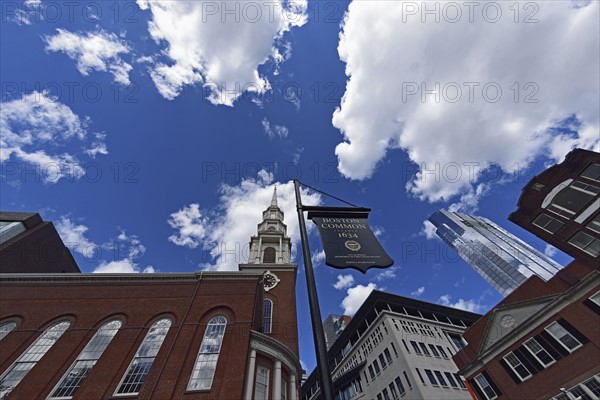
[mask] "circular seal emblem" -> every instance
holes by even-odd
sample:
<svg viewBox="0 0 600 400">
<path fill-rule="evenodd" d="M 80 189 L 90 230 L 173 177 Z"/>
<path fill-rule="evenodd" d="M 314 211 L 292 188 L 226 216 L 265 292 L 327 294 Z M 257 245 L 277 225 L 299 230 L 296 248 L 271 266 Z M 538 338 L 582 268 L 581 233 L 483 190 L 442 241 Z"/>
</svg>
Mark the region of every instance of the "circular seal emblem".
<svg viewBox="0 0 600 400">
<path fill-rule="evenodd" d="M 344 243 L 346 248 L 352 251 L 356 251 L 360 250 L 361 246 L 358 242 L 353 240 L 349 240 Z"/>
<path fill-rule="evenodd" d="M 513 316 L 511 315 L 506 315 L 502 317 L 500 322 L 501 326 L 505 328 L 509 328 L 513 327 L 516 323 L 516 322 Z"/>
</svg>

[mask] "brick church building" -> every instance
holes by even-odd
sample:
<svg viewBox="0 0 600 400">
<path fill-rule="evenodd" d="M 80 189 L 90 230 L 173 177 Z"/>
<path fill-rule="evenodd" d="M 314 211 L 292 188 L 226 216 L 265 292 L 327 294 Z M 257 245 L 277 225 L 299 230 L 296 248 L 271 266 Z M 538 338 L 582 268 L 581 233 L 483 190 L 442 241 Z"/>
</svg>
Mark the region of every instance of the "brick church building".
<svg viewBox="0 0 600 400">
<path fill-rule="evenodd" d="M 20 272 L 0 275 L 0 399 L 16 400 L 47 399 L 232 399 L 297 399 L 302 372 L 299 361 L 295 290 L 297 266 L 290 262 L 291 244 L 275 192 L 271 204 L 265 211 L 256 236 L 251 237 L 249 263 L 239 265 L 239 271 L 154 274 L 101 274 Z"/>
</svg>

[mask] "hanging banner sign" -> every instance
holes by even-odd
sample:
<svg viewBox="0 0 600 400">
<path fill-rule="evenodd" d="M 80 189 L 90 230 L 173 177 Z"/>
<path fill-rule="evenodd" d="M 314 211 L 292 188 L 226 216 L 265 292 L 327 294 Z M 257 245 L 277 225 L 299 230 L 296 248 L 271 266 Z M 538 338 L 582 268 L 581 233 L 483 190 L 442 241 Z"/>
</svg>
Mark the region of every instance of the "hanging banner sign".
<svg viewBox="0 0 600 400">
<path fill-rule="evenodd" d="M 368 213 L 362 212 L 356 213 L 346 212 L 342 213 L 328 212 L 309 212 L 308 217 L 317 225 L 326 256 L 326 264 L 332 267 L 340 269 L 353 268 L 365 273 L 369 268 L 387 268 L 395 262 L 388 256 L 369 226 L 367 221 Z"/>
</svg>

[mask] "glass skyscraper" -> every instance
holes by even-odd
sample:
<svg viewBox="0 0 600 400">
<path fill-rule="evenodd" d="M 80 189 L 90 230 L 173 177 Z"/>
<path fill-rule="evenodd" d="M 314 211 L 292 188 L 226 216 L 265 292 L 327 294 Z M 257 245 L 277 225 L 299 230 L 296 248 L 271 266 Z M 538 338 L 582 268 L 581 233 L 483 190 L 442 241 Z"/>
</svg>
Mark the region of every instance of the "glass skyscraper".
<svg viewBox="0 0 600 400">
<path fill-rule="evenodd" d="M 512 234 L 485 218 L 468 214 L 438 210 L 429 217 L 429 221 L 436 227 L 436 234 L 451 247 L 503 296 L 507 296 L 521 284 L 534 274 L 546 281 L 563 267 L 553 260 Z"/>
</svg>

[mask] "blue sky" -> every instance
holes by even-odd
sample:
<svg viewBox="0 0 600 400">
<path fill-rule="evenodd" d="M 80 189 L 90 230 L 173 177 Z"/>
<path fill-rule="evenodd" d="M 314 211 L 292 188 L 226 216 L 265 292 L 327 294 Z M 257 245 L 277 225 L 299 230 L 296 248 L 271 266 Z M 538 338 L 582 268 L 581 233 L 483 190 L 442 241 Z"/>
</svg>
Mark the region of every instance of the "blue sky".
<svg viewBox="0 0 600 400">
<path fill-rule="evenodd" d="M 295 245 L 296 262 L 302 264 L 297 247 L 297 226 L 291 178 L 371 209 L 370 223 L 396 264 L 391 270 L 362 273 L 330 269 L 320 261 L 318 236 L 310 232 L 323 315 L 355 311 L 371 288 L 483 312 L 501 300 L 497 293 L 440 241 L 432 237 L 423 222 L 435 209 L 448 208 L 483 215 L 564 263 L 570 259 L 508 221 L 526 181 L 576 147 L 599 150 L 598 2 L 572 1 L 504 3 L 475 1 L 472 10 L 458 3 L 432 2 L 426 11 L 419 2 L 360 1 L 230 2 L 227 10 L 221 2 L 63 2 L 31 0 L 2 2 L 0 68 L 2 88 L 1 137 L 1 210 L 40 212 L 45 220 L 53 220 L 84 272 L 189 272 L 204 269 L 231 269 L 244 260 L 245 249 L 276 184 Z M 310 370 L 315 365 L 303 272 L 301 268 L 297 285 L 302 360 Z M 305 191 L 306 202 L 332 205 L 333 201 Z"/>
</svg>

